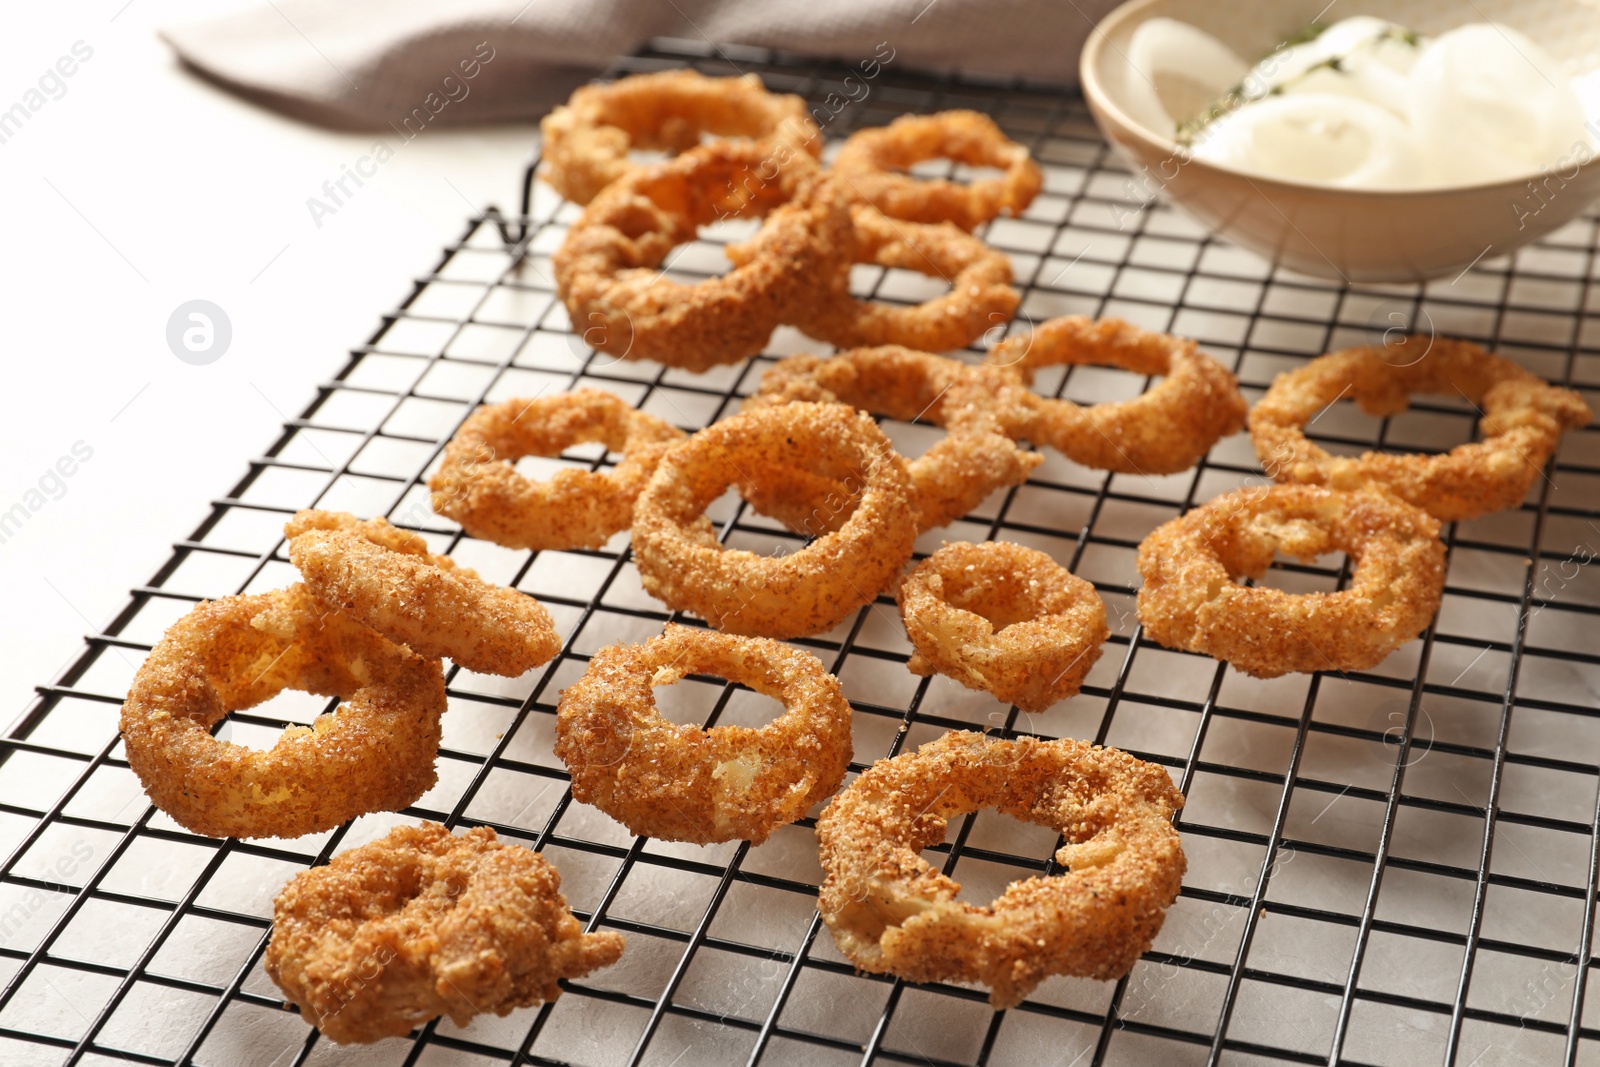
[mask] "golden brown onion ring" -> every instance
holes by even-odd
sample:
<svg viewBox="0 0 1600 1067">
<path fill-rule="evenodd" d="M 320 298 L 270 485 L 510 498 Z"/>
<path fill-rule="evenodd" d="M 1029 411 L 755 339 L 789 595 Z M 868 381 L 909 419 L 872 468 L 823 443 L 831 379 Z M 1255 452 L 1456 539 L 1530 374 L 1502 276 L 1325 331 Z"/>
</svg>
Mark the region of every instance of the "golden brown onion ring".
<svg viewBox="0 0 1600 1067">
<path fill-rule="evenodd" d="M 1513 363 L 1462 340 L 1413 336 L 1396 345 L 1354 348 L 1321 357 L 1296 370 L 1280 375 L 1250 414 L 1250 431 L 1260 463 L 1275 480 L 1341 489 L 1375 488 L 1388 491 L 1446 521 L 1465 520 L 1518 505 L 1555 451 L 1564 431 L 1587 425 L 1592 413 L 1580 394 L 1550 384 Z M 1402 455 L 1368 452 L 1358 457 L 1335 457 L 1306 438 L 1304 427 L 1317 413 L 1347 395 L 1369 415 L 1392 416 L 1404 411 L 1415 392 L 1464 397 L 1481 415 L 1483 441 L 1462 445 L 1439 455 Z"/>
<path fill-rule="evenodd" d="M 393 527 L 385 518 L 364 521 L 347 514 L 308 510 L 297 513 L 285 528 L 291 559 L 319 600 L 426 657 L 447 657 L 471 671 L 514 677 L 555 657 L 562 643 L 546 610 L 530 595 L 488 583 L 447 557 L 431 554 L 423 537 Z"/>
<path fill-rule="evenodd" d="M 912 982 L 955 981 L 985 983 L 996 1010 L 1016 1006 L 1048 975 L 1063 974 L 1106 980 L 1124 976 L 1153 941 L 1180 887 L 1186 861 L 1172 816 L 1185 802 L 1164 769 L 1121 752 L 1071 740 L 1000 740 L 969 732 L 952 732 L 912 752 L 877 762 L 832 801 L 817 822 L 824 878 L 818 907 L 839 948 L 860 970 L 892 974 Z M 1015 818 L 1056 829 L 1067 841 L 1054 855 L 1066 872 L 1014 881 L 994 903 L 985 907 L 958 900 L 959 883 L 932 868 L 919 853 L 944 839 L 949 817 L 990 807 Z"/>
<path fill-rule="evenodd" d="M 904 421 L 926 420 L 947 429 L 947 437 L 909 464 L 921 532 L 947 524 L 967 515 L 995 490 L 1023 483 L 1044 456 L 1021 448 L 1001 431 L 1003 422 L 996 408 L 996 394 L 1011 381 L 1003 372 L 897 346 L 849 350 L 830 358 L 799 354 L 776 363 L 763 374 L 758 392 L 745 403 L 745 410 L 797 402 L 845 403 L 870 413 Z M 758 511 L 784 521 L 797 531 L 816 535 L 838 527 L 848 516 L 819 506 L 829 495 L 850 494 L 853 489 L 799 470 L 744 486 L 747 501 Z M 818 518 L 827 520 L 826 527 L 816 528 Z"/>
<path fill-rule="evenodd" d="M 1121 320 L 1071 316 L 1048 320 L 1029 333 L 1006 339 L 989 351 L 988 363 L 1015 370 L 1029 383 L 1041 367 L 1062 364 L 1111 366 L 1164 379 L 1133 400 L 1081 407 L 1070 400 L 1044 398 L 1027 391 L 1008 394 L 1004 408 L 1011 416 L 1010 432 L 1060 451 L 1079 464 L 1097 469 L 1152 475 L 1178 473 L 1192 468 L 1218 440 L 1241 430 L 1248 410 L 1234 375 L 1215 360 L 1199 351 L 1195 341 L 1137 327 Z"/>
<path fill-rule="evenodd" d="M 498 841 L 492 828 L 477 827 L 455 837 L 441 824 L 398 827 L 383 838 L 336 855 L 326 866 L 308 869 L 291 880 L 275 899 L 273 931 L 262 962 L 268 974 L 309 1022 L 338 1043 L 366 1042 L 407 1034 L 414 1026 L 445 1014 L 461 1027 L 479 1013 L 507 1014 L 514 1009 L 552 1001 L 562 995 L 558 980 L 582 976 L 616 961 L 623 950 L 623 936 L 612 932 L 584 933 L 559 890 L 559 872 L 538 852 Z"/>
<path fill-rule="evenodd" d="M 1137 563 L 1145 584 L 1138 594 L 1138 617 L 1148 637 L 1168 647 L 1206 653 L 1256 677 L 1273 677 L 1292 672 L 1366 670 L 1426 628 L 1438 609 L 1443 591 L 1445 552 L 1437 521 L 1419 509 L 1383 493 L 1335 491 L 1313 486 L 1272 486 L 1243 489 L 1221 496 L 1159 527 L 1140 544 Z M 1276 588 L 1242 586 L 1235 579 L 1263 575 L 1278 552 L 1304 561 L 1339 550 L 1349 555 L 1354 567 L 1347 589 L 1330 593 L 1292 594 Z"/>
<path fill-rule="evenodd" d="M 897 577 L 911 553 L 916 534 L 910 478 L 905 463 L 870 417 L 842 405 L 798 403 L 741 413 L 710 426 L 668 451 L 635 507 L 632 546 L 644 588 L 672 608 L 700 616 L 717 629 L 740 634 L 788 638 L 827 631 L 870 602 Z M 863 487 L 857 496 L 824 502 L 835 510 L 853 508 L 847 522 L 790 555 L 765 557 L 743 549 L 725 549 L 716 542 L 703 513 L 730 485 L 746 486 L 776 467 L 810 470 L 825 479 Z"/>
<path fill-rule="evenodd" d="M 763 152 L 776 153 L 781 148 L 796 156 L 819 157 L 822 145 L 820 132 L 799 95 L 769 93 L 754 73 L 736 78 L 711 78 L 688 69 L 627 76 L 609 84 L 583 86 L 541 121 L 543 178 L 566 198 L 580 205 L 588 203 L 605 187 L 636 172 L 640 166 L 627 160 L 630 149 L 681 152 L 699 145 L 702 135 L 753 138 Z"/>
<path fill-rule="evenodd" d="M 856 299 L 849 291 L 849 267 L 815 276 L 825 282 L 815 299 L 801 304 L 788 320 L 811 336 L 841 348 L 895 345 L 932 352 L 964 347 L 992 328 L 1011 322 L 1021 298 L 1012 286 L 1012 270 L 1007 256 L 949 223 L 929 224 L 890 219 L 867 205 L 858 205 L 849 210 L 853 224 L 850 261 L 913 271 L 946 280 L 951 291 L 912 307 Z M 742 252 L 730 249 L 730 259 Z"/>
<path fill-rule="evenodd" d="M 1042 171 L 1024 146 L 1009 140 L 990 117 L 970 110 L 953 110 L 925 116 L 905 115 L 886 126 L 864 129 L 852 134 L 838 153 L 831 167 L 859 197 L 890 217 L 925 223 L 948 222 L 968 231 L 1004 212 L 1019 216 L 1042 188 Z M 969 165 L 1004 169 L 1004 175 L 963 184 L 944 180 L 921 180 L 902 172 L 915 164 L 937 158 L 946 158 Z"/>
<path fill-rule="evenodd" d="M 469 534 L 512 548 L 555 549 L 603 546 L 611 536 L 631 526 L 633 504 L 666 448 L 686 436 L 672 425 L 629 406 L 612 393 L 588 388 L 557 396 L 511 400 L 478 408 L 468 417 L 446 447 L 440 467 L 429 482 L 434 510 L 457 521 Z M 570 446 L 597 441 L 624 458 L 614 469 L 600 472 L 566 468 L 544 482 L 534 482 L 515 471 L 514 460 L 529 455 L 555 457 Z"/>
<path fill-rule="evenodd" d="M 1033 713 L 1076 694 L 1109 635 L 1103 602 L 1091 584 L 1069 572 L 1045 553 L 1009 542 L 948 543 L 912 570 L 900 586 L 898 601 L 908 635 L 916 651 L 907 666 L 914 674 L 927 675 L 937 672 Z"/>
<path fill-rule="evenodd" d="M 762 350 L 776 325 L 796 318 L 820 297 L 817 281 L 846 271 L 852 241 L 850 215 L 844 199 L 806 156 L 803 163 L 779 168 L 757 145 L 719 141 L 690 151 L 667 162 L 642 169 L 605 188 L 574 224 L 552 259 L 558 291 L 574 329 L 596 348 L 620 359 L 651 361 L 695 371 L 741 360 Z M 726 219 L 764 216 L 762 227 L 750 242 L 726 250 L 735 267 L 724 275 L 688 285 L 664 277 L 663 263 L 673 248 L 695 239 L 699 228 Z"/>
<path fill-rule="evenodd" d="M 670 624 L 663 634 L 639 646 L 609 646 L 592 657 L 584 677 L 561 694 L 555 751 L 571 771 L 573 797 L 599 808 L 640 835 L 701 844 L 743 839 L 759 845 L 778 827 L 793 822 L 839 787 L 852 754 L 851 710 L 838 681 L 815 656 L 770 639 L 742 637 Z M 717 675 L 783 702 L 784 714 L 759 729 L 724 724 L 707 730 L 671 722 L 657 713 L 652 688 L 675 683 L 690 674 Z"/>
<path fill-rule="evenodd" d="M 153 802 L 189 830 L 209 836 L 295 837 L 332 828 L 360 814 L 406 807 L 432 786 L 446 700 L 442 668 L 323 605 L 304 585 L 274 592 L 203 602 L 169 629 L 136 674 L 121 712 L 121 727 L 129 763 Z M 343 699 L 335 713 L 319 717 L 311 727 L 290 726 L 270 750 L 258 751 L 212 737 L 210 730 L 231 711 L 253 707 L 287 688 Z"/>
</svg>

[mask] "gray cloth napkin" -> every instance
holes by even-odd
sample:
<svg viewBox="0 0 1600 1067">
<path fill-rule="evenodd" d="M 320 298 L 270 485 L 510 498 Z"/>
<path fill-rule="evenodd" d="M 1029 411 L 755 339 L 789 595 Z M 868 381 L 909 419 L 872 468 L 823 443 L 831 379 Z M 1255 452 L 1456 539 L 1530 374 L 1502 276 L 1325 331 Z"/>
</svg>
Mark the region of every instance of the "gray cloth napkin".
<svg viewBox="0 0 1600 1067">
<path fill-rule="evenodd" d="M 893 69 L 944 70 L 1066 84 L 1075 83 L 1078 54 L 1093 22 L 1116 4 L 1112 0 L 765 0 L 273 0 L 259 9 L 166 29 L 162 35 L 191 69 L 232 91 L 296 117 L 337 128 L 372 129 L 414 124 L 536 119 L 599 69 L 657 36 L 770 47 L 857 64 L 885 63 Z"/>
</svg>

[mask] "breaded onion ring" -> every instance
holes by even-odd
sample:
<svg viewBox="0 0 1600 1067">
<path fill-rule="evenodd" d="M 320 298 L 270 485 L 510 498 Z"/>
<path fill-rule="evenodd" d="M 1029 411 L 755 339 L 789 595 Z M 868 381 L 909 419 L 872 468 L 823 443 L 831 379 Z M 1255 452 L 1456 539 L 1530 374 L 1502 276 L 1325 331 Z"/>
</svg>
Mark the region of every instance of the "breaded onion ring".
<svg viewBox="0 0 1600 1067">
<path fill-rule="evenodd" d="M 719 141 L 684 153 L 671 161 L 640 170 L 604 189 L 574 224 L 552 259 L 558 291 L 573 324 L 593 347 L 621 359 L 649 360 L 694 371 L 741 360 L 762 350 L 776 326 L 799 316 L 803 306 L 818 299 L 818 280 L 846 271 L 852 239 L 849 212 L 844 199 L 805 156 L 805 165 L 780 169 L 755 145 Z M 674 247 L 695 239 L 699 227 L 724 219 L 766 216 L 754 239 L 726 252 L 736 266 L 726 274 L 689 286 L 663 277 L 662 263 Z"/>
<path fill-rule="evenodd" d="M 432 787 L 446 701 L 441 663 L 415 655 L 372 630 L 327 608 L 303 585 L 276 592 L 204 602 L 169 628 L 135 675 L 120 717 L 128 762 L 153 802 L 187 829 L 212 837 L 292 837 L 327 830 L 366 812 L 403 809 Z M 343 699 L 334 714 L 320 716 L 311 727 L 289 726 L 271 749 L 260 751 L 217 739 L 209 731 L 230 712 L 260 704 L 287 688 Z"/>
<path fill-rule="evenodd" d="M 925 116 L 904 115 L 885 127 L 863 129 L 851 135 L 837 155 L 831 167 L 863 199 L 890 217 L 920 222 L 950 222 L 968 231 L 1004 212 L 1019 216 L 1042 188 L 1042 172 L 1025 147 L 1009 140 L 990 117 L 970 110 L 953 110 Z M 963 184 L 942 180 L 921 180 L 901 172 L 917 163 L 943 157 L 968 165 L 1004 169 L 1004 175 Z"/>
<path fill-rule="evenodd" d="M 1444 583 L 1445 550 L 1437 521 L 1421 510 L 1381 493 L 1335 491 L 1313 486 L 1271 486 L 1239 490 L 1217 498 L 1159 527 L 1140 544 L 1137 563 L 1145 584 L 1138 594 L 1137 615 L 1148 637 L 1166 646 L 1208 654 L 1254 676 L 1268 678 L 1292 672 L 1363 670 L 1372 667 L 1427 626 L 1439 607 Z M 1264 575 L 1277 551 L 1304 561 L 1340 550 L 1354 563 L 1348 587 L 1340 592 L 1295 595 L 1275 588 L 1242 586 L 1234 579 Z"/>
<path fill-rule="evenodd" d="M 1109 636 L 1103 602 L 1090 583 L 1072 574 L 1043 552 L 1009 542 L 948 543 L 912 570 L 902 583 L 897 598 L 907 633 L 916 651 L 907 665 L 915 675 L 941 673 L 1029 712 L 1038 712 L 1077 693 Z"/>
<path fill-rule="evenodd" d="M 838 681 L 815 656 L 769 639 L 741 637 L 670 624 L 663 634 L 639 646 L 609 646 L 591 658 L 585 676 L 560 695 L 555 752 L 571 771 L 573 798 L 594 805 L 639 835 L 702 844 L 744 839 L 759 845 L 777 828 L 797 820 L 840 786 L 852 755 L 851 710 Z M 652 688 L 675 683 L 691 673 L 727 678 L 784 703 L 784 714 L 759 729 L 724 724 L 708 730 L 672 722 L 658 715 Z"/>
<path fill-rule="evenodd" d="M 439 468 L 429 482 L 434 510 L 457 521 L 470 534 L 511 548 L 556 549 L 603 546 L 612 535 L 631 526 L 633 504 L 666 448 L 686 435 L 658 418 L 632 408 L 612 393 L 587 387 L 568 394 L 484 405 L 471 414 L 447 445 Z M 624 458 L 613 470 L 599 472 L 567 468 L 542 483 L 532 481 L 515 471 L 514 460 L 529 455 L 555 457 L 570 446 L 597 441 Z"/>
<path fill-rule="evenodd" d="M 583 86 L 541 121 L 543 178 L 566 198 L 580 205 L 589 203 L 604 187 L 639 170 L 627 157 L 630 149 L 680 152 L 699 145 L 702 135 L 755 138 L 763 151 L 819 157 L 822 145 L 820 132 L 799 95 L 770 93 L 754 73 L 735 78 L 712 78 L 688 69 L 632 75 L 608 84 Z"/>
<path fill-rule="evenodd" d="M 964 347 L 993 327 L 1010 322 L 1021 299 L 1012 285 L 1012 270 L 1006 255 L 950 224 L 927 224 L 890 219 L 869 206 L 859 205 L 851 209 L 853 262 L 900 268 L 942 278 L 951 284 L 950 292 L 910 307 L 856 299 L 849 291 L 849 267 L 832 272 L 820 297 L 802 305 L 789 321 L 813 337 L 842 348 L 862 346 L 899 345 L 931 352 Z"/>
<path fill-rule="evenodd" d="M 297 513 L 285 527 L 290 558 L 319 600 L 426 657 L 447 657 L 471 671 L 515 677 L 557 655 L 562 644 L 547 611 L 530 595 L 488 583 L 447 557 L 431 554 L 422 536 L 399 530 L 382 518 L 364 521 L 347 514 L 308 510 Z"/>
<path fill-rule="evenodd" d="M 1250 414 L 1250 429 L 1257 456 L 1276 481 L 1320 485 L 1338 489 L 1381 488 L 1445 521 L 1465 520 L 1518 505 L 1555 451 L 1563 431 L 1587 425 L 1592 413 L 1578 393 L 1553 386 L 1515 364 L 1462 340 L 1413 336 L 1396 345 L 1353 348 L 1320 357 L 1297 370 L 1281 374 Z M 1368 452 L 1358 457 L 1335 457 L 1306 438 L 1304 426 L 1320 411 L 1347 394 L 1369 415 L 1392 416 L 1404 411 L 1413 392 L 1462 396 L 1480 412 L 1483 439 L 1436 455 L 1402 455 Z"/>
<path fill-rule="evenodd" d="M 1007 394 L 1001 405 L 1012 414 L 1011 432 L 1062 452 L 1076 462 L 1095 469 L 1152 475 L 1178 473 L 1192 468 L 1218 440 L 1243 428 L 1247 407 L 1234 375 L 1213 359 L 1199 351 L 1195 341 L 1139 328 L 1119 319 L 1070 316 L 1046 321 L 1027 334 L 1006 339 L 989 351 L 989 364 L 1014 369 L 1029 383 L 1039 368 L 1061 364 L 1113 366 L 1165 379 L 1134 400 L 1080 406 L 1069 400 L 1044 398 L 1030 392 Z"/>
<path fill-rule="evenodd" d="M 615 932 L 584 933 L 559 890 L 559 873 L 543 856 L 524 847 L 499 842 L 491 827 L 476 827 L 456 837 L 437 822 L 399 827 L 383 838 L 336 855 L 326 866 L 307 869 L 289 881 L 275 900 L 272 934 L 263 959 L 265 971 L 308 1020 L 336 1043 L 355 1043 L 405 1035 L 416 1025 L 446 1014 L 460 1027 L 484 1012 L 504 1016 L 514 1009 L 556 1000 L 562 993 L 558 980 L 583 976 L 617 961 L 625 943 Z"/>
<path fill-rule="evenodd" d="M 868 603 L 896 577 L 910 556 L 916 535 L 911 483 L 906 465 L 871 418 L 842 405 L 800 403 L 745 412 L 711 425 L 668 451 L 636 505 L 631 542 L 644 589 L 674 609 L 698 615 L 719 630 L 748 635 L 790 638 L 825 632 Z M 731 485 L 746 486 L 775 466 L 809 470 L 826 479 L 863 486 L 858 498 L 837 502 L 840 508 L 855 503 L 845 524 L 788 556 L 767 557 L 717 544 L 703 511 Z"/>
<path fill-rule="evenodd" d="M 913 982 L 960 981 L 986 984 L 994 1009 L 1016 1006 L 1047 976 L 1061 974 L 1105 980 L 1124 976 L 1153 941 L 1180 887 L 1186 860 L 1171 816 L 1185 803 L 1164 769 L 1121 752 L 1074 740 L 994 739 L 973 732 L 952 732 L 914 751 L 875 763 L 829 804 L 816 824 L 824 876 L 818 908 L 839 949 L 862 971 L 888 973 Z M 1067 841 L 1054 855 L 1067 872 L 1015 881 L 992 905 L 978 906 L 956 899 L 961 886 L 923 860 L 920 851 L 943 840 L 949 817 L 983 808 L 1056 829 Z"/>
<path fill-rule="evenodd" d="M 745 410 L 797 402 L 842 402 L 873 414 L 906 421 L 923 419 L 946 428 L 948 436 L 909 464 L 917 508 L 919 532 L 945 525 L 969 513 L 995 490 L 1023 483 L 1045 457 L 1023 449 L 1003 433 L 995 396 L 1003 384 L 1012 384 L 1003 372 L 897 346 L 849 350 L 831 358 L 800 354 L 780 361 L 764 373 L 757 393 L 746 402 Z M 791 524 L 791 528 L 814 535 L 836 528 L 848 515 L 817 506 L 830 495 L 850 495 L 853 489 L 803 471 L 785 472 L 793 477 L 773 477 L 744 487 L 747 501 L 759 511 Z M 819 518 L 825 522 L 821 528 L 811 528 Z"/>
</svg>

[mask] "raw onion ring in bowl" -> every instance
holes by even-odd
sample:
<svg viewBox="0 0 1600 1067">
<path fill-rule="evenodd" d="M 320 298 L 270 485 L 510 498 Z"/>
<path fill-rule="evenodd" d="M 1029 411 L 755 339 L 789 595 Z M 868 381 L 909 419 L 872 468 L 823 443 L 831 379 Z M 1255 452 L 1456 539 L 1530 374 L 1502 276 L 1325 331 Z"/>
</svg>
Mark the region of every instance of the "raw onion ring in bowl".
<svg viewBox="0 0 1600 1067">
<path fill-rule="evenodd" d="M 1416 133 L 1389 109 L 1352 95 L 1308 92 L 1270 96 L 1239 108 L 1215 122 L 1194 150 L 1194 158 L 1246 172 L 1286 180 L 1358 189 L 1402 189 L 1416 187 L 1424 168 L 1414 149 Z"/>
</svg>

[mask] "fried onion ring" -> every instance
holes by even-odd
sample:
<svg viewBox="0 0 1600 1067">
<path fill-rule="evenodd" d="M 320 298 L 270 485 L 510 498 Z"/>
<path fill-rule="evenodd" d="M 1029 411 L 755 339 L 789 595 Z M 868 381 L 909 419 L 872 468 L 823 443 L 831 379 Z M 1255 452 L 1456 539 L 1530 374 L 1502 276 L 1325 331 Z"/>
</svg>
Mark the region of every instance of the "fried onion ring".
<svg viewBox="0 0 1600 1067">
<path fill-rule="evenodd" d="M 945 525 L 969 513 L 995 490 L 1023 483 L 1045 457 L 1023 449 L 1003 433 L 993 397 L 1008 381 L 1003 372 L 897 346 L 849 350 L 830 358 L 796 354 L 777 363 L 764 373 L 757 393 L 746 402 L 745 410 L 797 402 L 841 402 L 876 415 L 907 421 L 923 419 L 946 428 L 948 436 L 908 465 L 915 492 L 919 532 Z M 743 487 L 748 501 L 758 511 L 789 523 L 792 529 L 814 535 L 834 530 L 848 515 L 817 506 L 831 494 L 849 495 L 852 489 L 803 471 L 784 471 L 793 477 L 772 477 Z M 811 528 L 819 517 L 827 521 L 824 528 Z"/>
<path fill-rule="evenodd" d="M 440 467 L 429 482 L 434 510 L 458 522 L 469 534 L 512 548 L 555 549 L 603 546 L 611 536 L 631 526 L 633 504 L 666 448 L 686 435 L 663 420 L 634 409 L 610 392 L 588 388 L 557 396 L 513 400 L 480 407 L 468 417 L 446 447 Z M 515 471 L 514 460 L 529 455 L 552 457 L 579 443 L 600 442 L 624 459 L 610 472 L 562 469 L 547 481 L 534 482 Z"/>
<path fill-rule="evenodd" d="M 700 616 L 717 629 L 745 635 L 791 638 L 825 632 L 871 601 L 897 577 L 911 553 L 916 535 L 911 482 L 905 463 L 870 417 L 842 405 L 799 403 L 741 413 L 710 426 L 668 451 L 636 505 L 632 545 L 644 589 L 673 608 Z M 853 502 L 854 510 L 843 525 L 788 556 L 762 557 L 753 552 L 719 546 L 703 513 L 730 485 L 746 486 L 776 466 L 809 470 L 829 480 L 862 485 L 860 496 L 835 502 L 840 509 Z"/>
<path fill-rule="evenodd" d="M 1042 172 L 1025 147 L 1009 140 L 990 117 L 970 110 L 953 110 L 925 116 L 904 115 L 886 126 L 860 130 L 847 139 L 832 164 L 832 170 L 849 183 L 855 194 L 890 217 L 925 223 L 948 222 L 969 231 L 1004 212 L 1017 216 L 1028 206 L 1042 187 Z M 902 172 L 914 164 L 936 158 L 946 158 L 969 165 L 1004 169 L 1005 175 L 962 184 L 945 180 L 920 180 Z"/>
<path fill-rule="evenodd" d="M 469 670 L 513 677 L 550 660 L 560 651 L 561 641 L 547 612 L 532 596 L 482 581 L 471 569 L 460 568 L 448 557 L 431 554 L 422 536 L 395 528 L 383 517 L 365 522 L 347 514 L 308 510 L 297 513 L 285 527 L 290 558 L 319 600 L 426 657 L 447 657 Z"/>
<path fill-rule="evenodd" d="M 1317 358 L 1299 369 L 1280 375 L 1249 415 L 1254 448 L 1265 469 L 1276 481 L 1329 486 L 1336 489 L 1379 488 L 1392 493 L 1444 521 L 1461 521 L 1519 505 L 1557 448 L 1563 431 L 1587 425 L 1592 412 L 1578 393 L 1552 385 L 1511 362 L 1463 340 L 1413 336 L 1396 345 L 1353 348 Z M 1460 445 L 1446 453 L 1403 455 L 1368 452 L 1358 457 L 1335 457 L 1306 438 L 1304 426 L 1319 412 L 1347 394 L 1369 415 L 1392 416 L 1404 411 L 1413 392 L 1462 396 L 1480 413 L 1483 441 Z"/>
<path fill-rule="evenodd" d="M 203 602 L 168 629 L 135 675 L 120 717 L 128 762 L 154 803 L 190 831 L 214 837 L 292 837 L 327 830 L 366 812 L 403 809 L 433 786 L 446 695 L 440 662 L 422 658 L 355 621 L 331 611 L 303 585 L 282 591 Z M 270 750 L 258 751 L 213 737 L 209 731 L 230 712 L 262 703 L 287 688 L 343 699 L 334 714 L 320 716 L 311 727 L 289 726 Z"/>
<path fill-rule="evenodd" d="M 1208 654 L 1256 677 L 1270 678 L 1293 672 L 1366 670 L 1426 628 L 1441 603 L 1446 553 L 1436 520 L 1423 511 L 1385 494 L 1282 485 L 1243 489 L 1221 496 L 1157 528 L 1140 545 L 1137 564 L 1145 582 L 1137 600 L 1138 617 L 1148 637 L 1166 646 Z M 1296 595 L 1277 588 L 1240 586 L 1234 579 L 1265 574 L 1277 551 L 1304 561 L 1335 551 L 1345 551 L 1354 567 L 1346 590 Z"/>
<path fill-rule="evenodd" d="M 912 307 L 856 299 L 849 291 L 850 272 L 848 266 L 817 278 L 828 278 L 819 297 L 801 304 L 790 320 L 808 335 L 841 348 L 864 346 L 899 345 L 931 352 L 964 347 L 989 329 L 1010 322 L 1021 299 L 1012 285 L 1012 270 L 1007 255 L 948 223 L 930 224 L 893 220 L 866 205 L 851 208 L 853 261 L 909 270 L 949 281 L 951 291 Z M 752 254 L 730 249 L 730 258 Z"/>
<path fill-rule="evenodd" d="M 543 178 L 571 202 L 586 205 L 605 187 L 636 172 L 640 166 L 627 160 L 629 149 L 681 152 L 699 145 L 702 135 L 755 138 L 761 150 L 819 157 L 822 145 L 820 132 L 799 95 L 769 93 L 755 74 L 734 78 L 712 78 L 687 69 L 628 76 L 608 84 L 583 86 L 541 121 Z"/>
<path fill-rule="evenodd" d="M 381 839 L 336 855 L 326 866 L 307 869 L 289 881 L 275 900 L 272 933 L 262 962 L 268 974 L 308 1021 L 337 1043 L 364 1043 L 407 1034 L 415 1025 L 446 1014 L 460 1027 L 477 1015 L 489 1012 L 499 1015 L 559 998 L 561 979 L 579 977 L 616 962 L 625 946 L 622 935 L 612 932 L 584 933 L 560 892 L 559 872 L 539 852 L 498 841 L 491 827 L 476 827 L 454 837 L 444 825 L 424 821 L 420 826 L 400 826 Z"/>
<path fill-rule="evenodd" d="M 817 301 L 817 280 L 846 271 L 852 241 L 850 215 L 844 198 L 811 162 L 785 169 L 774 166 L 757 145 L 718 141 L 689 151 L 668 162 L 639 170 L 602 191 L 574 224 L 552 259 L 558 291 L 572 322 L 592 346 L 620 359 L 649 360 L 694 371 L 741 360 L 762 350 L 777 324 L 799 317 L 803 305 Z M 663 277 L 662 264 L 673 248 L 696 238 L 699 227 L 727 218 L 766 217 L 753 240 L 726 250 L 735 267 L 726 274 L 688 285 Z"/>
<path fill-rule="evenodd" d="M 639 646 L 609 646 L 594 655 L 583 678 L 560 695 L 555 752 L 571 770 L 573 798 L 594 805 L 639 835 L 704 844 L 743 839 L 759 845 L 778 827 L 793 822 L 839 787 L 852 754 L 851 710 L 838 681 L 815 656 L 769 639 L 742 637 L 669 624 L 663 634 Z M 784 714 L 759 729 L 724 724 L 707 730 L 671 722 L 657 714 L 653 687 L 673 684 L 691 673 L 726 678 L 783 702 Z"/>
<path fill-rule="evenodd" d="M 917 675 L 946 674 L 968 688 L 988 691 L 999 699 L 1034 713 L 1076 694 L 1109 635 L 1103 602 L 1090 583 L 1072 574 L 1043 552 L 1008 542 L 948 543 L 912 570 L 902 582 L 897 599 L 908 635 L 916 651 L 906 666 Z"/>
<path fill-rule="evenodd" d="M 1124 976 L 1150 946 L 1178 892 L 1186 862 L 1172 816 L 1185 802 L 1165 770 L 1119 751 L 1072 740 L 998 740 L 974 732 L 952 732 L 912 752 L 877 762 L 832 801 L 817 822 L 824 878 L 818 907 L 838 947 L 861 971 L 892 974 L 912 982 L 965 981 L 989 985 L 991 1006 L 1002 1010 L 1019 1004 L 1046 976 L 1062 974 L 1105 980 Z M 932 868 L 919 852 L 945 838 L 948 818 L 985 808 L 1056 829 L 1066 840 L 1053 857 L 1067 872 L 1015 881 L 991 906 L 958 901 L 959 883 Z"/>
<path fill-rule="evenodd" d="M 1187 339 L 1142 329 L 1121 320 L 1067 316 L 1043 322 L 1029 334 L 1009 338 L 992 348 L 987 359 L 989 364 L 1014 369 L 1029 383 L 1039 368 L 1059 364 L 1115 366 L 1144 375 L 1165 377 L 1136 399 L 1081 407 L 1070 400 L 1044 398 L 1023 389 L 1002 397 L 1002 409 L 1012 413 L 1010 432 L 1060 451 L 1075 462 L 1094 469 L 1153 475 L 1178 473 L 1192 468 L 1219 439 L 1236 433 L 1244 426 L 1247 407 L 1234 375 Z"/>
</svg>

